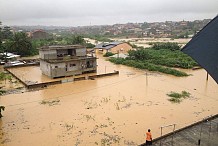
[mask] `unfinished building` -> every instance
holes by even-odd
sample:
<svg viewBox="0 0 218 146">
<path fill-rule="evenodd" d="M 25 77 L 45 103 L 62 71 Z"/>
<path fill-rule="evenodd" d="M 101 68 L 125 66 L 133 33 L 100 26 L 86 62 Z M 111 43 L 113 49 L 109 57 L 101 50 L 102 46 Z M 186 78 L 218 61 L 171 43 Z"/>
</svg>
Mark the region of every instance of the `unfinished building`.
<svg viewBox="0 0 218 146">
<path fill-rule="evenodd" d="M 42 73 L 52 78 L 68 76 L 77 75 L 82 74 L 86 72 L 96 72 L 97 68 L 96 58 L 92 55 L 87 55 L 85 47 L 80 45 L 65 45 L 63 46 L 46 46 L 39 48 L 40 66 Z"/>
</svg>

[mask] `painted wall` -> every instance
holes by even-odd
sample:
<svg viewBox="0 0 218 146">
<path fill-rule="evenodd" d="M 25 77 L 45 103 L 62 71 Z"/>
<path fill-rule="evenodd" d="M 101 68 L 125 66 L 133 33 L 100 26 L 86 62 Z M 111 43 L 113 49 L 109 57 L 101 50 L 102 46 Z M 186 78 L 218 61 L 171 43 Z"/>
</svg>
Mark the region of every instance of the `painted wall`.
<svg viewBox="0 0 218 146">
<path fill-rule="evenodd" d="M 129 50 L 132 50 L 132 47 L 128 44 L 126 43 L 122 43 L 124 44 L 120 44 L 108 50 L 110 52 L 114 53 L 114 54 L 118 53 L 119 50 L 119 53 L 127 54 Z M 104 50 L 104 53 L 106 53 L 106 50 Z"/>
<path fill-rule="evenodd" d="M 119 53 L 127 54 L 129 50 L 132 50 L 133 49 L 129 44 L 125 43 L 121 44 L 120 44 L 108 50 L 104 49 L 103 50 L 101 49 L 97 49 L 99 48 L 95 49 L 96 53 L 100 53 L 105 54 L 107 52 L 111 52 L 115 54 L 117 54 L 119 50 Z"/>
</svg>

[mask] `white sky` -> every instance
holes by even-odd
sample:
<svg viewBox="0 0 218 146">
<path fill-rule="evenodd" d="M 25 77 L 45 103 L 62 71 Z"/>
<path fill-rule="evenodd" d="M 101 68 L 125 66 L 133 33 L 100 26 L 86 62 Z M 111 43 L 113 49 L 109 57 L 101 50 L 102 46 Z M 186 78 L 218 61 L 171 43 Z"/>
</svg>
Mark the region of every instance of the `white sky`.
<svg viewBox="0 0 218 146">
<path fill-rule="evenodd" d="M 210 18 L 214 18 L 218 13 L 218 0 L 0 0 L 0 21 L 2 21 L 3 25 L 43 25 L 66 26 L 75 26 L 94 25 L 113 24 L 117 23 L 138 22 L 157 22 L 169 20 L 175 21 L 184 20 L 200 20 Z"/>
</svg>

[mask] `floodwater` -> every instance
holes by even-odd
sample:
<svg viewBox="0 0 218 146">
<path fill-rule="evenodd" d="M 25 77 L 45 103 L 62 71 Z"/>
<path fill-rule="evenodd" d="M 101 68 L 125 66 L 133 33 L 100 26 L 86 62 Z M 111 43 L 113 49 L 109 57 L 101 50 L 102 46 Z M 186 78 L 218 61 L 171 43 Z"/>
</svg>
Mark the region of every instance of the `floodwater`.
<svg viewBox="0 0 218 146">
<path fill-rule="evenodd" d="M 39 66 L 26 66 L 24 67 L 8 68 L 8 72 L 9 71 L 15 75 L 17 77 L 28 85 L 34 84 L 37 83 L 42 83 L 55 81 L 59 80 L 63 80 L 69 78 L 73 78 L 74 76 L 64 77 L 62 78 L 57 78 L 53 79 L 43 74 L 42 73 Z M 80 75 L 75 76 L 76 77 L 89 76 L 94 75 L 98 74 L 96 75 L 102 74 L 113 73 L 115 70 L 114 66 L 111 66 L 111 64 L 106 62 L 105 61 L 102 65 L 101 61 L 100 61 L 97 67 L 97 72 L 95 73 L 88 73 Z"/>
<path fill-rule="evenodd" d="M 26 146 L 30 145 L 35 146 L 43 145 L 47 146 L 92 145 L 137 145 L 145 142 L 145 134 L 148 128 L 150 128 L 154 138 L 160 136 L 160 126 L 171 124 L 176 124 L 176 130 L 197 121 L 201 120 L 207 116 L 213 115 L 218 113 L 218 86 L 210 76 L 208 81 L 206 81 L 206 74 L 205 70 L 184 70 L 192 76 L 184 77 L 176 77 L 159 73 L 148 72 L 139 70 L 121 65 L 114 65 L 100 57 L 98 58 L 99 71 L 112 70 L 119 70 L 120 74 L 118 75 L 100 78 L 93 80 L 86 80 L 66 83 L 48 87 L 46 89 L 18 94 L 12 94 L 0 97 L 0 103 L 7 108 L 2 113 L 4 117 L 0 120 L 0 145 L 5 146 L 15 146 L 19 145 Z M 179 92 L 184 91 L 191 93 L 191 97 L 184 99 L 181 103 L 177 104 L 169 102 L 166 94 L 172 91 Z M 172 131 L 172 127 L 168 127 L 163 129 L 164 134 Z"/>
<path fill-rule="evenodd" d="M 6 80 L 0 81 L 0 88 L 1 90 L 5 90 L 9 91 L 10 89 L 10 91 L 14 90 L 14 93 L 16 89 L 20 89 L 24 87 L 21 83 L 14 78 L 12 76 L 11 82 L 10 80 Z M 3 66 L 0 66 L 0 72 L 3 72 L 4 70 Z"/>
<path fill-rule="evenodd" d="M 179 39 L 163 38 L 133 38 L 125 39 L 119 38 L 121 39 L 119 39 L 116 38 L 111 40 L 120 41 L 130 42 L 132 44 L 143 47 L 148 48 L 152 46 L 153 45 L 148 44 L 150 43 L 161 42 L 166 42 L 164 43 L 168 42 L 177 43 L 182 46 L 183 46 L 189 42 L 190 40 L 190 38 Z"/>
</svg>

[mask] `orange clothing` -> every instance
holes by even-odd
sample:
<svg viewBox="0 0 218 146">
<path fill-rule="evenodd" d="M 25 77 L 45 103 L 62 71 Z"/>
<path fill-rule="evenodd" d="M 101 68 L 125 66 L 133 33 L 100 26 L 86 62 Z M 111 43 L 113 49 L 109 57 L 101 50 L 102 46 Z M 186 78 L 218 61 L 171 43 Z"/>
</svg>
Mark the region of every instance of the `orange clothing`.
<svg viewBox="0 0 218 146">
<path fill-rule="evenodd" d="M 146 135 L 147 136 L 146 139 L 148 141 L 152 141 L 152 136 L 150 132 L 147 132 Z"/>
</svg>

